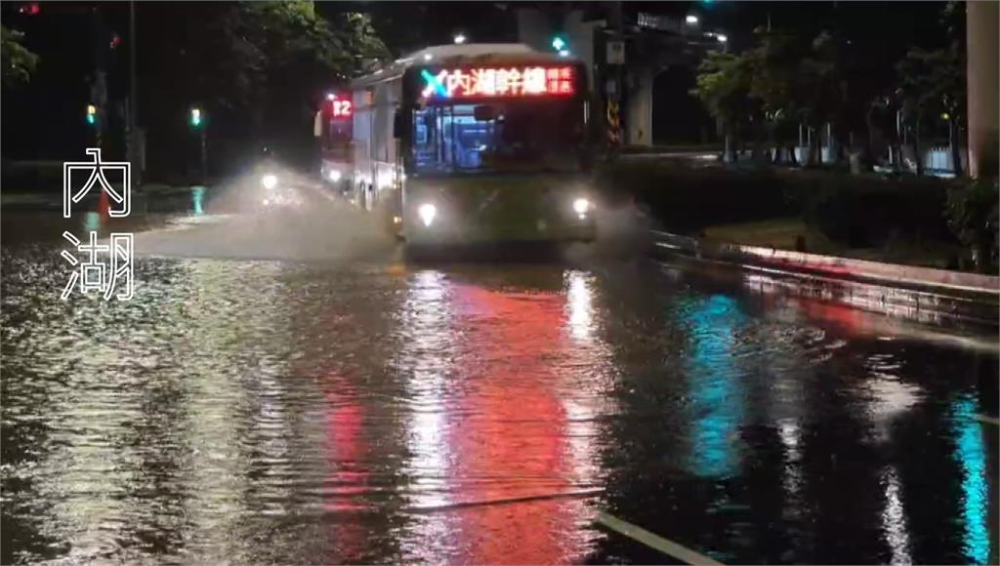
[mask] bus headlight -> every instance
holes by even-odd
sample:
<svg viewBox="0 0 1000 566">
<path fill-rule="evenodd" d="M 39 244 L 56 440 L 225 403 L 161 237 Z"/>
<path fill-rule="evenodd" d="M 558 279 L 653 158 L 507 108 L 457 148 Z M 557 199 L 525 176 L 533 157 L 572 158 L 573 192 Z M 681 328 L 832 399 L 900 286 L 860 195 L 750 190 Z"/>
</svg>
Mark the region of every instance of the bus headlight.
<svg viewBox="0 0 1000 566">
<path fill-rule="evenodd" d="M 337 169 L 330 169 L 327 174 L 328 178 L 331 182 L 337 182 L 341 179 L 342 175 L 341 171 Z"/>
<path fill-rule="evenodd" d="M 272 174 L 265 174 L 262 178 L 262 184 L 265 188 L 269 190 L 274 189 L 277 185 L 277 177 Z"/>
<path fill-rule="evenodd" d="M 418 210 L 418 214 L 425 227 L 429 227 L 433 222 L 437 214 L 437 209 L 435 205 L 428 203 L 426 203 L 419 206 Z"/>
<path fill-rule="evenodd" d="M 584 215 L 591 210 L 592 206 L 589 200 L 585 198 L 577 198 L 573 203 L 573 210 L 579 215 Z"/>
</svg>

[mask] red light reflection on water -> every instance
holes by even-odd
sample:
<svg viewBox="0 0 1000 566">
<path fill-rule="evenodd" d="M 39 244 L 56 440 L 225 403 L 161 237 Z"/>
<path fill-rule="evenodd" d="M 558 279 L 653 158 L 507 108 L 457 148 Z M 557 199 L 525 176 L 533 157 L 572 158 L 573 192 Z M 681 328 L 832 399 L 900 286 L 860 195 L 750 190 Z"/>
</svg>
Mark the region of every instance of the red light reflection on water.
<svg viewBox="0 0 1000 566">
<path fill-rule="evenodd" d="M 554 361 L 566 356 L 569 345 L 564 334 L 565 296 L 557 293 L 514 294 L 458 284 L 455 288 L 456 312 L 489 323 L 477 325 L 460 346 L 466 357 L 483 361 L 466 378 L 479 386 L 460 400 L 460 412 L 471 415 L 460 427 L 453 427 L 450 443 L 456 456 L 451 474 L 468 482 L 463 501 L 492 501 L 554 495 L 573 490 L 573 467 L 568 455 L 566 423 L 567 416 L 558 393 L 561 376 Z M 471 563 L 552 563 L 566 561 L 575 542 L 570 537 L 580 511 L 580 501 L 549 500 L 536 502 L 486 506 L 464 510 L 457 530 L 468 542 Z"/>
<path fill-rule="evenodd" d="M 340 557 L 358 557 L 365 551 L 366 528 L 352 516 L 350 512 L 364 509 L 365 505 L 361 498 L 367 489 L 367 479 L 369 475 L 364 459 L 367 448 L 362 431 L 363 409 L 358 403 L 344 404 L 343 399 L 356 399 L 355 395 L 345 396 L 332 391 L 327 394 L 327 400 L 330 410 L 327 415 L 327 464 L 330 474 L 324 487 L 324 509 L 331 521 L 331 536 Z"/>
</svg>

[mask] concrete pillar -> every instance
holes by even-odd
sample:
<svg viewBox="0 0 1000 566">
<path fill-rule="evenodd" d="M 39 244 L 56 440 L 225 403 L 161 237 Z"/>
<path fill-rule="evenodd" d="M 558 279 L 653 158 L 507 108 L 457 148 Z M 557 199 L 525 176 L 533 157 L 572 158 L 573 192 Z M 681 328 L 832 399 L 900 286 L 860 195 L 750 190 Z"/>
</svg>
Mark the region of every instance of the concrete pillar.
<svg viewBox="0 0 1000 566">
<path fill-rule="evenodd" d="M 652 128 L 653 84 L 654 74 L 650 68 L 636 67 L 632 74 L 632 78 L 625 102 L 626 144 L 630 145 L 647 147 L 652 146 Z"/>
<path fill-rule="evenodd" d="M 1000 22 L 1000 2 L 984 0 L 966 2 L 967 16 L 967 87 L 969 172 L 972 177 L 997 175 L 998 157 L 998 130 L 1000 126 L 998 111 L 1000 104 L 1000 84 L 998 52 L 1000 48 L 998 37 Z"/>
</svg>

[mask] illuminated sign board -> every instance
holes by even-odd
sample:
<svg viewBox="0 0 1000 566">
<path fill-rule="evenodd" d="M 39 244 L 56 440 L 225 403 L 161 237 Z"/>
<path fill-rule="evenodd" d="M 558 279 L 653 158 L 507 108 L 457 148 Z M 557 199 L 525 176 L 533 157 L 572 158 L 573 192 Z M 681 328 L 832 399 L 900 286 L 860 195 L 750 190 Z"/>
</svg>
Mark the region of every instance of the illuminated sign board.
<svg viewBox="0 0 1000 566">
<path fill-rule="evenodd" d="M 342 100 L 336 99 L 332 101 L 332 116 L 335 118 L 347 118 L 352 116 L 353 111 L 352 102 L 349 100 Z"/>
<path fill-rule="evenodd" d="M 496 97 L 526 97 L 552 95 L 563 96 L 575 94 L 575 68 L 571 66 L 548 67 L 536 66 L 523 67 L 446 69 L 434 72 L 425 69 L 421 73 L 424 83 L 423 98 L 473 98 Z"/>
</svg>

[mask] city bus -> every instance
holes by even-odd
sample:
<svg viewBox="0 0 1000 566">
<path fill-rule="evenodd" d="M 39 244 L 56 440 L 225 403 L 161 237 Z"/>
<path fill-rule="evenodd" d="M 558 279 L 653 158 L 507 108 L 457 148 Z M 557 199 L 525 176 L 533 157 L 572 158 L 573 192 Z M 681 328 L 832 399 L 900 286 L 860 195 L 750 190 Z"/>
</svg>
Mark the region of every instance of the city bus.
<svg viewBox="0 0 1000 566">
<path fill-rule="evenodd" d="M 382 220 L 409 247 L 480 243 L 593 241 L 596 236 L 595 207 L 590 178 L 591 149 L 588 137 L 589 91 L 585 65 L 577 59 L 541 52 L 520 44 L 471 44 L 429 47 L 353 81 L 353 186 L 349 199 Z"/>
<path fill-rule="evenodd" d="M 325 182 L 340 192 L 346 192 L 352 187 L 353 163 L 352 137 L 353 123 L 353 101 L 350 93 L 339 93 L 333 92 L 327 94 L 321 107 L 316 113 L 314 125 L 314 135 L 319 140 L 320 150 L 320 175 Z"/>
</svg>

